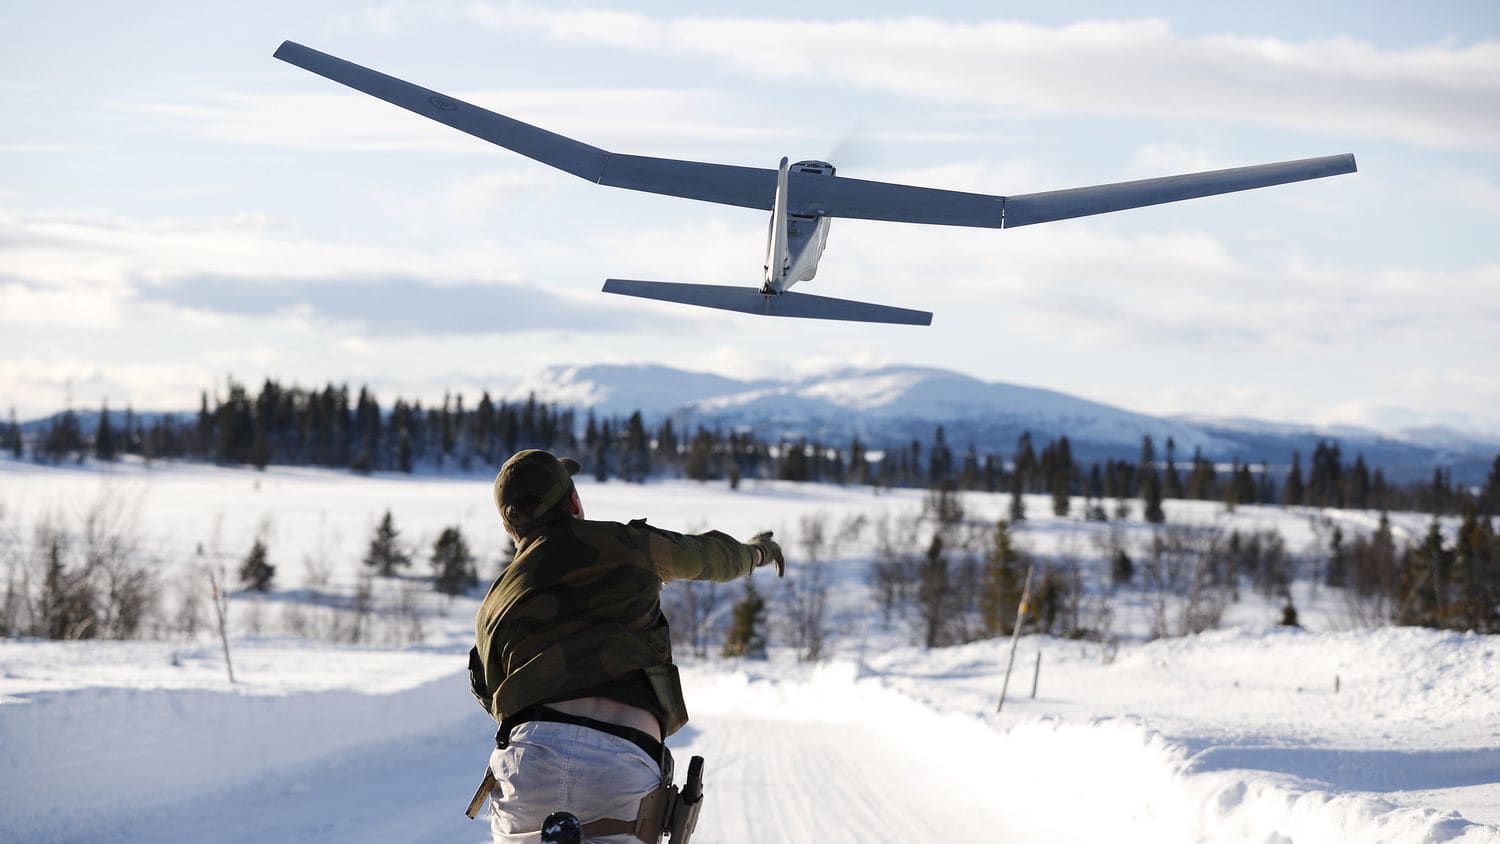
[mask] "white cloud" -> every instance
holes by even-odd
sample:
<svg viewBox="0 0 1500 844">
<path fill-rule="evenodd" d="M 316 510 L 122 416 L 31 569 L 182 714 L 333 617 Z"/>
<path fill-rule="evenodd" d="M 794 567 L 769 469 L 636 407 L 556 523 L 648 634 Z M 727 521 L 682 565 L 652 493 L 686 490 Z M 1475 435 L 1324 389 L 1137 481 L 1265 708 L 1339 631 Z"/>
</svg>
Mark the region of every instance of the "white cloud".
<svg viewBox="0 0 1500 844">
<path fill-rule="evenodd" d="M 37 287 L 12 282 L 0 284 L 0 324 L 19 325 L 37 325 L 84 329 L 105 327 L 117 324 L 121 317 L 121 304 L 125 297 L 119 290 L 103 290 L 80 285 L 68 285 Z"/>
<path fill-rule="evenodd" d="M 1443 203 L 1457 203 L 1485 214 L 1500 215 L 1500 186 L 1481 173 L 1450 170 L 1440 173 L 1427 193 L 1437 201 Z"/>
<path fill-rule="evenodd" d="M 1083 21 L 1056 27 L 1000 20 L 971 23 L 918 18 L 823 21 L 692 16 L 672 18 L 593 10 L 552 11 L 535 7 L 477 3 L 467 7 L 476 23 L 498 29 L 533 28 L 555 39 L 643 51 L 708 55 L 762 76 L 817 77 L 928 100 L 1040 114 L 1132 116 L 1270 126 L 1322 133 L 1372 135 L 1431 147 L 1495 147 L 1500 138 L 1500 43 L 1486 42 L 1465 48 L 1447 45 L 1391 49 L 1344 37 L 1303 42 L 1232 35 L 1181 36 L 1164 20 Z"/>
<path fill-rule="evenodd" d="M 61 410 L 70 399 L 74 408 L 96 408 L 107 400 L 112 409 L 123 409 L 127 404 L 138 410 L 186 410 L 185 399 L 213 383 L 214 374 L 209 368 L 195 363 L 163 363 L 105 362 L 63 354 L 54 356 L 26 355 L 0 359 L 0 384 L 5 384 L 5 399 L 23 418 Z"/>
<path fill-rule="evenodd" d="M 278 221 L 256 214 L 190 219 L 136 219 L 96 214 L 0 213 L 0 249 L 6 281 L 25 280 L 29 285 L 82 296 L 103 295 L 114 302 L 127 297 L 141 284 L 164 284 L 205 276 L 251 277 L 269 280 L 404 275 L 462 280 L 504 278 L 506 263 L 493 257 L 455 251 L 432 254 L 374 243 L 319 240 L 297 233 Z M 99 307 L 99 303 L 79 302 L 84 309 Z"/>
<path fill-rule="evenodd" d="M 93 151 L 98 149 L 97 145 L 91 144 L 67 142 L 11 142 L 9 143 L 0 143 L 0 153 L 6 154 L 23 153 L 76 153 Z"/>
<path fill-rule="evenodd" d="M 196 134 L 219 142 L 318 150 L 415 151 L 493 155 L 497 148 L 490 143 L 310 74 L 302 86 L 319 89 L 318 93 L 222 93 L 182 102 L 135 102 L 124 107 L 134 112 L 175 123 Z M 772 132 L 736 123 L 722 109 L 720 93 L 688 89 L 609 88 L 564 90 L 454 90 L 450 96 L 598 146 L 627 145 L 630 152 L 684 154 L 705 142 L 739 142 Z M 441 79 L 411 79 L 416 83 L 441 89 Z"/>
</svg>

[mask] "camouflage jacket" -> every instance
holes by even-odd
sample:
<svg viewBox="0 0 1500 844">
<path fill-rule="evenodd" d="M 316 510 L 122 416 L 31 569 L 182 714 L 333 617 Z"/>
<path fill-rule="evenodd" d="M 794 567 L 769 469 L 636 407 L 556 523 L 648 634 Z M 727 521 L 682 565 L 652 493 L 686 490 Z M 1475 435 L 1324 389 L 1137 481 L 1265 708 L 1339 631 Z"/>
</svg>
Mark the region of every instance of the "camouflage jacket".
<svg viewBox="0 0 1500 844">
<path fill-rule="evenodd" d="M 566 518 L 522 539 L 512 562 L 491 587 L 476 616 L 476 645 L 470 655 L 471 689 L 497 722 L 531 705 L 570 697 L 570 693 L 596 688 L 636 671 L 643 671 L 660 705 L 664 735 L 672 734 L 688 720 L 685 705 L 671 653 L 669 628 L 658 601 L 662 584 L 675 579 L 729 581 L 752 570 L 756 550 L 718 531 L 689 536 L 655 528 L 638 519 L 628 524 Z"/>
</svg>

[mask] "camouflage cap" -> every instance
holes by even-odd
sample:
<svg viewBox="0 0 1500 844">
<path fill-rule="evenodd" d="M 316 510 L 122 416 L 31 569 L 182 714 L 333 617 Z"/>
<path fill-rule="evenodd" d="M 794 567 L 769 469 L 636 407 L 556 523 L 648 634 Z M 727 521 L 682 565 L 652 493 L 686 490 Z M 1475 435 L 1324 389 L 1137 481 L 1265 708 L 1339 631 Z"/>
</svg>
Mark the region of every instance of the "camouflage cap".
<svg viewBox="0 0 1500 844">
<path fill-rule="evenodd" d="M 498 512 L 506 519 L 506 509 L 515 505 L 519 518 L 511 520 L 524 522 L 539 517 L 565 498 L 572 488 L 572 476 L 582 468 L 577 461 L 569 458 L 558 458 L 549 452 L 537 449 L 528 449 L 516 453 L 502 466 L 494 482 L 493 493 Z"/>
</svg>

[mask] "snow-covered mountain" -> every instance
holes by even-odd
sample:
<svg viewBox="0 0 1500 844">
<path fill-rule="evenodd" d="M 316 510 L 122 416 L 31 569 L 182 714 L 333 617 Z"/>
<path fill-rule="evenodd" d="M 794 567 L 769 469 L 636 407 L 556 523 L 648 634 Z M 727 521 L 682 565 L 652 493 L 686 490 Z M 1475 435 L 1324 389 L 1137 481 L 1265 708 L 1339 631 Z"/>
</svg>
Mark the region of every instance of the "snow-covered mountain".
<svg viewBox="0 0 1500 844">
<path fill-rule="evenodd" d="M 1348 461 L 1358 455 L 1396 479 L 1429 476 L 1436 465 L 1452 470 L 1455 481 L 1482 481 L 1500 447 L 1500 442 L 1443 428 L 1425 428 L 1386 433 L 1350 426 L 1320 427 L 1247 419 L 1221 419 L 1193 416 L 1157 417 L 1045 389 L 982 380 L 949 370 L 900 365 L 871 369 L 854 368 L 784 380 L 744 380 L 656 365 L 552 366 L 528 377 L 503 394 L 510 399 L 524 399 L 527 395 L 612 416 L 639 410 L 652 422 L 670 416 L 679 427 L 700 425 L 750 429 L 771 438 L 808 438 L 840 446 L 856 435 L 872 448 L 930 440 L 940 424 L 952 448 L 962 450 L 973 444 L 980 452 L 1011 453 L 1020 434 L 1029 431 L 1037 445 L 1066 434 L 1075 454 L 1085 459 L 1137 458 L 1144 435 L 1152 437 L 1161 458 L 1170 437 L 1179 459 L 1189 459 L 1197 449 L 1210 459 L 1286 465 L 1295 451 L 1307 458 L 1319 441 L 1336 440 Z"/>
</svg>

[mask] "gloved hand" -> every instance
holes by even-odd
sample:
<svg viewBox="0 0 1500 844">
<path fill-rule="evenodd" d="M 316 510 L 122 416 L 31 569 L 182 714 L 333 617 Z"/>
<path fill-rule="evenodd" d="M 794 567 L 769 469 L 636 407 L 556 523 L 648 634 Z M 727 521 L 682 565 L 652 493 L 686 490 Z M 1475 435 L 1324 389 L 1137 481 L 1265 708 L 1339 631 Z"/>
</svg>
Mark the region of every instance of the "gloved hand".
<svg viewBox="0 0 1500 844">
<path fill-rule="evenodd" d="M 780 545 L 772 539 L 773 531 L 764 531 L 751 538 L 746 544 L 755 547 L 759 553 L 756 565 L 758 567 L 774 562 L 778 577 L 784 577 L 785 569 L 785 559 Z"/>
</svg>

